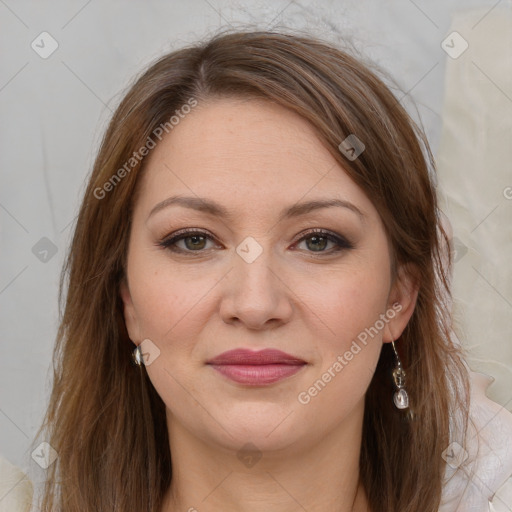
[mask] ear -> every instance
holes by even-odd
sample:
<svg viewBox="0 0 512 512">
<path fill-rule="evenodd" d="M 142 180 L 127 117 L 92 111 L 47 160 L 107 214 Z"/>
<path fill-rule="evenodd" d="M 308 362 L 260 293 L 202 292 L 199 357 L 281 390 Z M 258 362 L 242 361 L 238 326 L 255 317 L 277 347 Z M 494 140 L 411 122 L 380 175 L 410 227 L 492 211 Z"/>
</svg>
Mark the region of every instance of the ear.
<svg viewBox="0 0 512 512">
<path fill-rule="evenodd" d="M 140 335 L 140 328 L 127 281 L 125 276 L 121 281 L 119 291 L 123 304 L 124 319 L 128 334 L 130 339 L 137 345 L 141 342 Z"/>
<path fill-rule="evenodd" d="M 413 314 L 415 308 L 421 280 L 417 268 L 411 264 L 404 264 L 399 267 L 395 280 L 392 285 L 388 299 L 388 310 L 395 311 L 395 315 L 387 324 L 382 340 L 386 344 L 399 338 Z"/>
</svg>

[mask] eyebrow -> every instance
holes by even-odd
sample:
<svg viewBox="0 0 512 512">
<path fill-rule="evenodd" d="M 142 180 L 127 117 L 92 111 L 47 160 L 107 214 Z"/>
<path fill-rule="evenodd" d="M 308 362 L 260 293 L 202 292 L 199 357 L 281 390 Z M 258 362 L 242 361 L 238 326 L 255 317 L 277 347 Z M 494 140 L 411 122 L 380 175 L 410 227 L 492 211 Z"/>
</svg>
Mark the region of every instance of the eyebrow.
<svg viewBox="0 0 512 512">
<path fill-rule="evenodd" d="M 157 204 L 151 211 L 148 218 L 160 211 L 173 205 L 180 206 L 192 209 L 228 220 L 232 220 L 235 215 L 230 212 L 223 206 L 215 201 L 208 199 L 196 197 L 176 196 L 172 196 Z M 295 204 L 282 211 L 279 217 L 279 221 L 300 216 L 322 208 L 342 207 L 351 211 L 357 215 L 363 223 L 365 220 L 365 216 L 361 210 L 353 204 L 345 200 L 332 198 L 334 199 L 314 200 Z"/>
</svg>

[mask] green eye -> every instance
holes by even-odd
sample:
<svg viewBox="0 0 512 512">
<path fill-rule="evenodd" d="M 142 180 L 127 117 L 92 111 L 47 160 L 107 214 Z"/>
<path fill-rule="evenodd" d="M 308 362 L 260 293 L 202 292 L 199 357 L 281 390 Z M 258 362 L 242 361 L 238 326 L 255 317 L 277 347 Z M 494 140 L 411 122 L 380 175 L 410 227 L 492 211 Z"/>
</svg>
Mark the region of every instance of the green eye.
<svg viewBox="0 0 512 512">
<path fill-rule="evenodd" d="M 205 249 L 206 242 L 209 240 L 213 241 L 212 237 L 201 231 L 191 231 L 189 232 L 184 232 L 176 234 L 170 238 L 163 240 L 160 244 L 161 246 L 177 252 L 199 252 Z M 177 246 L 177 243 L 183 240 L 185 248 Z"/>
<path fill-rule="evenodd" d="M 338 252 L 344 250 L 352 249 L 353 245 L 345 238 L 325 230 L 312 230 L 300 239 L 295 245 L 306 241 L 307 252 L 316 253 L 324 253 L 328 254 Z M 159 245 L 174 252 L 189 253 L 199 253 L 208 250 L 207 245 L 208 241 L 215 242 L 214 238 L 206 232 L 202 231 L 188 231 L 186 232 L 179 232 L 170 237 L 159 242 Z M 330 241 L 334 246 L 326 250 Z M 182 247 L 177 244 L 182 241 L 184 242 Z"/>
<path fill-rule="evenodd" d="M 337 252 L 343 250 L 352 249 L 353 245 L 343 237 L 337 235 L 328 231 L 319 230 L 309 232 L 298 241 L 300 242 L 306 241 L 306 245 L 310 251 L 308 252 L 325 253 Z M 324 250 L 330 241 L 335 245 L 331 250 Z"/>
</svg>

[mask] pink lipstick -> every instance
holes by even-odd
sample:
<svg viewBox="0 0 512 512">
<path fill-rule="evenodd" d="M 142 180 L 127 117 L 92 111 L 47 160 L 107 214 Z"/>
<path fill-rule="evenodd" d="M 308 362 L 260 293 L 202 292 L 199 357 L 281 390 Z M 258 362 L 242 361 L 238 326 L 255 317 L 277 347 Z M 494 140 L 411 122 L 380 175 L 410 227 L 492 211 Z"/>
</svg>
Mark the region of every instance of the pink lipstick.
<svg viewBox="0 0 512 512">
<path fill-rule="evenodd" d="M 235 349 L 223 353 L 208 361 L 207 364 L 228 378 L 238 383 L 253 386 L 272 384 L 295 374 L 307 364 L 304 360 L 275 349 L 267 349 L 259 351 L 254 351 L 246 349 Z"/>
</svg>

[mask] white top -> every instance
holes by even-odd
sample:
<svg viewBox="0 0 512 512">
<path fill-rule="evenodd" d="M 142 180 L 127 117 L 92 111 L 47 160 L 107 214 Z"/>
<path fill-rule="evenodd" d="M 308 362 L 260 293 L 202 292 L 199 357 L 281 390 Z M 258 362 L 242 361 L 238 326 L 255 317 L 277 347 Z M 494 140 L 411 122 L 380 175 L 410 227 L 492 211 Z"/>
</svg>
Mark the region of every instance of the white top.
<svg viewBox="0 0 512 512">
<path fill-rule="evenodd" d="M 469 426 L 468 446 L 462 447 L 457 443 L 451 443 L 443 455 L 448 464 L 446 474 L 447 482 L 444 487 L 442 504 L 438 512 L 510 512 L 512 508 L 512 414 L 504 408 L 486 396 L 485 391 L 492 382 L 492 378 L 480 373 L 470 372 L 471 382 L 471 404 L 470 417 L 474 424 Z"/>
<path fill-rule="evenodd" d="M 468 427 L 467 446 L 463 447 L 453 441 L 442 454 L 447 463 L 446 482 L 443 491 L 443 497 L 439 512 L 510 512 L 512 508 L 512 413 L 487 397 L 486 390 L 495 379 L 484 374 L 471 371 L 466 365 L 470 378 L 470 419 Z M 448 217 L 440 210 L 440 220 L 451 242 L 453 236 L 452 226 Z M 452 415 L 451 440 L 459 439 L 460 427 Z M 447 253 L 450 248 L 441 237 L 441 248 L 445 265 L 447 262 Z M 451 338 L 453 343 L 460 346 L 460 341 L 452 329 Z M 446 307 L 452 309 L 452 301 L 445 295 Z M 453 275 L 453 267 L 449 275 L 450 286 Z"/>
</svg>

